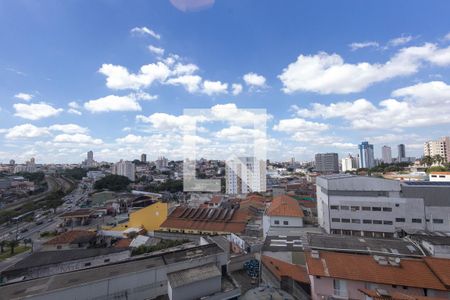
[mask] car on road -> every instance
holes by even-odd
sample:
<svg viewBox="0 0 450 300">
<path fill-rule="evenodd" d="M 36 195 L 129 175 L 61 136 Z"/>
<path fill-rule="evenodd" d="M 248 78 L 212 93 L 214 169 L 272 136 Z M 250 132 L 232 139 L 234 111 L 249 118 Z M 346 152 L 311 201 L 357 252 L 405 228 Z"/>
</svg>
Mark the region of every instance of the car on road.
<svg viewBox="0 0 450 300">
<path fill-rule="evenodd" d="M 23 228 L 19 231 L 22 233 L 24 233 L 28 231 L 28 228 Z"/>
</svg>

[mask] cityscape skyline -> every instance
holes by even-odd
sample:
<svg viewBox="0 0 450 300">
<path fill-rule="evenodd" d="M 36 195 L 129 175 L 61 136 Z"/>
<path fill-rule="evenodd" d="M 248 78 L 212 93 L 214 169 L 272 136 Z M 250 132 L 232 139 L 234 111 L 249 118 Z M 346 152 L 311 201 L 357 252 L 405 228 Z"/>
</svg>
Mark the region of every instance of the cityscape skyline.
<svg viewBox="0 0 450 300">
<path fill-rule="evenodd" d="M 145 152 L 150 157 L 167 156 L 180 157 L 180 131 L 187 122 L 182 109 L 205 108 L 217 111 L 228 121 L 223 124 L 207 124 L 196 134 L 207 156 L 224 160 L 227 149 L 235 150 L 260 133 L 249 128 L 244 120 L 233 121 L 232 117 L 238 108 L 267 109 L 267 156 L 275 160 L 286 160 L 294 157 L 298 160 L 312 159 L 318 152 L 336 152 L 342 155 L 353 151 L 361 141 L 370 140 L 378 157 L 381 145 L 405 144 L 409 154 L 416 157 L 422 153 L 424 141 L 449 135 L 450 112 L 446 106 L 450 85 L 445 79 L 450 75 L 450 40 L 448 19 L 444 17 L 445 3 L 429 7 L 419 3 L 406 7 L 397 3 L 390 6 L 390 14 L 385 15 L 377 5 L 371 5 L 372 15 L 362 13 L 368 8 L 356 2 L 342 4 L 328 3 L 326 12 L 313 5 L 292 2 L 284 6 L 261 5 L 256 11 L 251 4 L 236 1 L 218 2 L 197 12 L 182 12 L 167 1 L 126 5 L 133 17 L 118 18 L 124 4 L 89 6 L 49 1 L 35 7 L 30 2 L 4 2 L 0 11 L 0 35 L 8 46 L 0 48 L 0 99 L 0 161 L 24 161 L 33 156 L 46 163 L 78 163 L 89 149 L 95 151 L 99 160 L 115 161 L 134 158 Z M 109 16 L 114 18 L 113 25 L 99 22 Z M 51 40 L 56 47 L 49 49 L 41 40 Z M 228 24 L 229 15 L 222 12 L 229 12 L 237 22 Z M 405 15 L 403 23 L 398 25 L 398 14 Z M 369 24 L 370 31 L 358 25 L 362 22 Z M 435 22 L 433 27 L 423 25 L 431 19 Z M 272 14 L 274 22 L 267 22 L 267 14 Z M 340 15 L 328 13 L 339 9 Z M 340 76 L 331 77 L 335 69 Z M 33 52 L 23 52 L 32 46 Z M 253 24 L 246 22 L 249 15 Z M 435 117 L 438 110 L 442 117 Z"/>
</svg>

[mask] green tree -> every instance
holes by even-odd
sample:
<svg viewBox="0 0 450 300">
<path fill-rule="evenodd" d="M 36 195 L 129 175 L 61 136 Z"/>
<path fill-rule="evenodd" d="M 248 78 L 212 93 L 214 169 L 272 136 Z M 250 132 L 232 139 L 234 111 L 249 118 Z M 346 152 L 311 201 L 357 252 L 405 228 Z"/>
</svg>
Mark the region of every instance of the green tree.
<svg viewBox="0 0 450 300">
<path fill-rule="evenodd" d="M 0 240 L 0 253 L 4 253 L 4 247 L 8 245 L 6 244 L 8 244 L 6 240 L 2 240 L 1 242 Z"/>
<path fill-rule="evenodd" d="M 439 155 L 434 155 L 433 158 L 433 162 L 439 165 L 441 165 L 444 161 L 444 160 L 442 156 L 438 154 Z"/>
<path fill-rule="evenodd" d="M 432 157 L 430 156 L 425 156 L 421 159 L 421 163 L 426 166 L 428 166 L 428 167 L 432 165 L 434 161 Z"/>
<path fill-rule="evenodd" d="M 126 190 L 128 186 L 131 182 L 127 177 L 118 175 L 109 175 L 99 180 L 95 183 L 94 188 L 98 190 L 104 189 L 108 189 L 114 191 L 121 191 Z"/>
<path fill-rule="evenodd" d="M 9 248 L 10 246 L 11 255 L 15 254 L 14 253 L 14 249 L 19 245 L 19 241 L 17 240 L 10 240 L 8 243 Z"/>
</svg>

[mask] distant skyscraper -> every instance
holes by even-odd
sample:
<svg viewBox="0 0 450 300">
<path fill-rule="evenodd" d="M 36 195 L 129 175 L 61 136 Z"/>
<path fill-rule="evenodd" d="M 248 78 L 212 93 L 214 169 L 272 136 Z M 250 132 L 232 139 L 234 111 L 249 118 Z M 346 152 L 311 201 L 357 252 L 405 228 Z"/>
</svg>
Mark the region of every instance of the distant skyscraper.
<svg viewBox="0 0 450 300">
<path fill-rule="evenodd" d="M 159 169 L 164 169 L 168 167 L 168 159 L 162 156 L 163 157 L 159 157 L 156 161 L 156 167 Z"/>
<path fill-rule="evenodd" d="M 133 162 L 127 161 L 120 160 L 120 161 L 114 164 L 112 169 L 112 173 L 118 175 L 124 176 L 129 178 L 131 181 L 135 181 L 135 166 Z"/>
<path fill-rule="evenodd" d="M 88 161 L 92 161 L 94 160 L 94 156 L 93 151 L 88 151 L 87 154 L 87 159 Z"/>
<path fill-rule="evenodd" d="M 386 146 L 383 146 L 381 150 L 382 150 L 382 161 L 387 164 L 393 163 L 392 162 L 392 152 L 391 147 L 384 145 Z"/>
<path fill-rule="evenodd" d="M 315 170 L 319 172 L 328 173 L 339 173 L 339 165 L 338 154 L 336 153 L 319 153 L 315 155 Z"/>
<path fill-rule="evenodd" d="M 252 192 L 266 192 L 266 166 L 265 162 L 261 160 L 257 160 L 253 157 L 241 157 L 236 160 L 230 160 L 226 161 L 226 194 L 246 194 Z"/>
<path fill-rule="evenodd" d="M 10 165 L 13 166 L 15 165 L 15 160 L 11 159 L 10 161 Z"/>
<path fill-rule="evenodd" d="M 342 172 L 350 171 L 355 170 L 358 168 L 358 163 L 357 158 L 349 154 L 348 157 L 342 158 L 341 161 L 341 166 Z"/>
<path fill-rule="evenodd" d="M 398 148 L 398 162 L 402 162 L 405 161 L 406 155 L 405 145 L 404 144 L 400 144 L 396 147 Z"/>
<path fill-rule="evenodd" d="M 86 161 L 85 159 L 82 163 L 82 166 L 86 168 L 94 167 L 96 163 L 95 164 L 93 151 L 88 151 L 87 154 Z"/>
<path fill-rule="evenodd" d="M 147 161 L 147 155 L 145 154 L 141 154 L 141 161 L 142 163 L 146 163 Z"/>
<path fill-rule="evenodd" d="M 362 168 L 371 168 L 375 166 L 374 155 L 374 149 L 372 144 L 370 144 L 366 141 L 365 141 L 358 145 L 359 149 L 359 167 Z"/>
<path fill-rule="evenodd" d="M 430 156 L 432 157 L 436 155 L 440 155 L 443 159 L 443 163 L 450 162 L 450 137 L 443 137 L 435 141 L 427 141 L 424 146 L 424 156 Z"/>
</svg>

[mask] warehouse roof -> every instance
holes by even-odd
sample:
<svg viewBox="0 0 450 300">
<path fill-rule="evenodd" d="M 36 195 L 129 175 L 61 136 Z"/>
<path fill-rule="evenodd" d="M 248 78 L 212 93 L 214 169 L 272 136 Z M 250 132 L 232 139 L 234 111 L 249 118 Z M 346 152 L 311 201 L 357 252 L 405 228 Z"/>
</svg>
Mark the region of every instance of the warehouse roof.
<svg viewBox="0 0 450 300">
<path fill-rule="evenodd" d="M 167 274 L 168 280 L 172 288 L 176 288 L 182 286 L 207 279 L 217 277 L 221 277 L 221 273 L 215 264 L 209 264 L 204 266 L 183 270 Z"/>
</svg>

